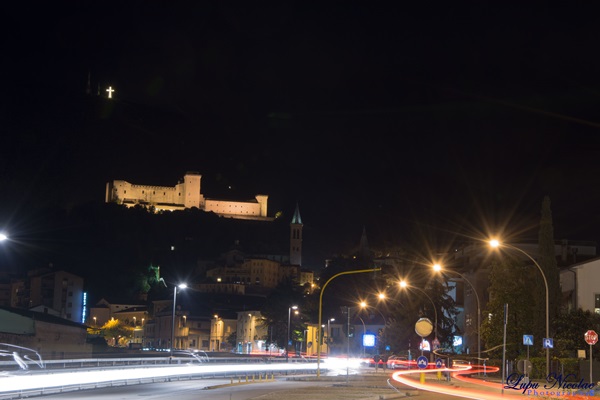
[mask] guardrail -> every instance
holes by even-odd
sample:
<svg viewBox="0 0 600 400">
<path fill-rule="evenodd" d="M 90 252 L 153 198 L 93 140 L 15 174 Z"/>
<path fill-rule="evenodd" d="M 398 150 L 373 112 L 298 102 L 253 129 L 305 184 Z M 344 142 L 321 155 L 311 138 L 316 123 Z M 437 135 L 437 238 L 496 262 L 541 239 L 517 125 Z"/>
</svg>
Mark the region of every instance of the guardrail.
<svg viewBox="0 0 600 400">
<path fill-rule="evenodd" d="M 44 361 L 45 369 L 96 368 L 134 366 L 173 365 L 193 363 L 203 364 L 204 363 L 247 364 L 283 362 L 283 358 L 269 357 L 196 357 L 185 357 L 176 356 L 172 357 L 145 357 L 133 358 L 129 357 L 117 358 L 100 358 L 78 359 L 48 360 Z M 9 371 L 18 370 L 21 368 L 13 361 L 0 361 L 0 371 Z M 309 358 L 289 358 L 289 363 L 298 363 L 315 362 L 317 361 Z M 32 361 L 25 361 L 31 367 L 30 371 L 43 370 L 38 367 Z"/>
</svg>

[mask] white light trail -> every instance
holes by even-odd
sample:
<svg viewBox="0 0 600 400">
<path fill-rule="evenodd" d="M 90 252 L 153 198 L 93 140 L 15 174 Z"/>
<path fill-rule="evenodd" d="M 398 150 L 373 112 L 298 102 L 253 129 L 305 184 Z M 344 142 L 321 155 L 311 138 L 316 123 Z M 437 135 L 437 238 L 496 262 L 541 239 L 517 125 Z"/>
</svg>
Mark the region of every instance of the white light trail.
<svg viewBox="0 0 600 400">
<path fill-rule="evenodd" d="M 120 369 L 59 372 L 53 371 L 47 374 L 5 375 L 0 376 L 0 393 L 23 390 L 23 391 L 67 386 L 96 384 L 117 381 L 162 378 L 172 376 L 203 375 L 210 375 L 222 373 L 237 373 L 241 376 L 261 372 L 274 372 L 290 370 L 301 371 L 310 371 L 316 369 L 316 365 L 312 363 L 301 363 L 295 364 L 282 363 L 280 364 L 221 365 L 215 364 L 170 366 Z"/>
</svg>

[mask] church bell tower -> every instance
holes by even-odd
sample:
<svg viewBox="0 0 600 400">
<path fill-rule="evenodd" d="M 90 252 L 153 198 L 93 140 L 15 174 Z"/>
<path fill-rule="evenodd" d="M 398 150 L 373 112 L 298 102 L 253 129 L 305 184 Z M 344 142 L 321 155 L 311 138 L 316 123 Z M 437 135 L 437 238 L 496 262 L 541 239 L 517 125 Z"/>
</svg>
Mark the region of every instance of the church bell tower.
<svg viewBox="0 0 600 400">
<path fill-rule="evenodd" d="M 299 210 L 298 204 L 297 203 L 295 210 L 292 220 L 290 224 L 290 264 L 295 265 L 302 266 L 302 230 L 303 226 Z"/>
</svg>

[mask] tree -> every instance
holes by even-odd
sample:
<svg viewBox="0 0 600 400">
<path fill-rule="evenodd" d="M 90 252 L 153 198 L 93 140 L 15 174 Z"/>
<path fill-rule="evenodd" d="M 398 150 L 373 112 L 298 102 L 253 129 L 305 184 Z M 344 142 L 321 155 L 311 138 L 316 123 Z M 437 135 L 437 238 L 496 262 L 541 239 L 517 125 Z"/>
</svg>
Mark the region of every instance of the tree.
<svg viewBox="0 0 600 400">
<path fill-rule="evenodd" d="M 554 337 L 554 345 L 553 354 L 560 357 L 577 357 L 577 350 L 589 347 L 584 340 L 584 333 L 590 329 L 600 331 L 600 315 L 588 311 L 584 311 L 580 309 L 559 313 L 553 322 L 555 332 Z M 597 346 L 592 346 L 594 353 L 593 358 L 596 359 L 600 356 L 600 348 Z"/>
<path fill-rule="evenodd" d="M 293 313 L 291 317 L 289 308 L 295 305 L 299 307 L 299 313 L 305 317 L 305 299 L 302 286 L 295 284 L 293 280 L 289 279 L 284 279 L 268 296 L 261 313 L 264 318 L 262 325 L 266 327 L 275 344 L 281 348 L 285 348 L 288 335 L 288 317 L 290 316 L 290 338 L 295 338 L 298 331 L 303 332 L 304 328 L 300 322 L 303 318 L 294 317 Z M 299 337 L 303 337 L 301 333 Z"/>
<path fill-rule="evenodd" d="M 125 346 L 133 337 L 134 331 L 133 327 L 126 324 L 117 319 L 113 318 L 105 323 L 101 328 L 101 332 L 105 339 L 109 343 L 113 343 L 114 346 Z"/>
<path fill-rule="evenodd" d="M 226 343 L 233 349 L 236 349 L 237 345 L 237 333 L 234 329 L 225 339 Z"/>
<path fill-rule="evenodd" d="M 549 321 L 554 321 L 555 317 L 558 313 L 560 305 L 560 297 L 554 294 L 561 294 L 560 283 L 560 275 L 556 259 L 552 215 L 549 196 L 545 196 L 542 203 L 538 242 L 539 252 L 538 263 L 543 271 L 547 281 L 549 297 Z M 538 276 L 535 281 L 536 295 L 535 299 L 538 310 L 545 310 L 546 291 L 542 276 Z M 545 314 L 537 313 L 536 325 L 544 327 L 543 333 L 545 334 Z"/>
<path fill-rule="evenodd" d="M 494 261 L 491 267 L 489 292 L 490 299 L 483 314 L 489 317 L 484 318 L 481 327 L 481 337 L 491 358 L 501 358 L 504 328 L 504 305 L 508 303 L 507 334 L 507 359 L 513 359 L 523 352 L 527 350 L 522 344 L 522 334 L 534 334 L 532 316 L 536 314 L 532 293 L 528 286 L 534 279 L 534 273 L 540 273 L 530 268 L 525 268 L 523 262 L 513 257 L 506 255 L 499 261 Z"/>
</svg>

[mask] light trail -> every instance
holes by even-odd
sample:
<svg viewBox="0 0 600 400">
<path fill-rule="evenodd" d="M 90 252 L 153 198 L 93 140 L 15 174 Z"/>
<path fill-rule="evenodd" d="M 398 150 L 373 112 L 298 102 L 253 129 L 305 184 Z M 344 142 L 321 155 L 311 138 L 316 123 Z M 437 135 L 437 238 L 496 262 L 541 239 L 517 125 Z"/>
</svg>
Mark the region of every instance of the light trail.
<svg viewBox="0 0 600 400">
<path fill-rule="evenodd" d="M 448 395 L 466 399 L 485 400 L 491 400 L 504 399 L 516 395 L 520 398 L 551 399 L 580 400 L 590 400 L 595 398 L 595 396 L 579 394 L 565 394 L 568 390 L 547 390 L 542 388 L 534 390 L 516 390 L 506 387 L 502 393 L 503 383 L 495 382 L 472 378 L 465 376 L 484 371 L 483 366 L 475 365 L 460 365 L 452 368 L 426 369 L 414 369 L 395 372 L 391 375 L 393 380 L 416 389 L 435 393 Z M 447 373 L 451 373 L 452 377 L 471 386 L 481 386 L 482 390 L 463 386 L 449 386 L 438 381 L 432 381 L 423 383 L 410 377 L 422 373 L 429 374 L 438 372 Z M 500 368 L 491 366 L 486 366 L 485 371 L 489 373 L 497 372 Z M 551 392 L 555 394 L 549 395 L 545 393 Z"/>
<path fill-rule="evenodd" d="M 196 375 L 210 375 L 222 373 L 238 374 L 242 376 L 260 372 L 301 371 L 314 371 L 317 366 L 313 363 L 278 363 L 276 364 L 222 365 L 211 364 L 207 365 L 192 364 L 177 366 L 150 367 L 138 368 L 58 372 L 53 371 L 46 374 L 12 374 L 0 375 L 0 393 L 55 388 L 69 386 L 101 384 L 113 381 L 136 380 Z"/>
</svg>

